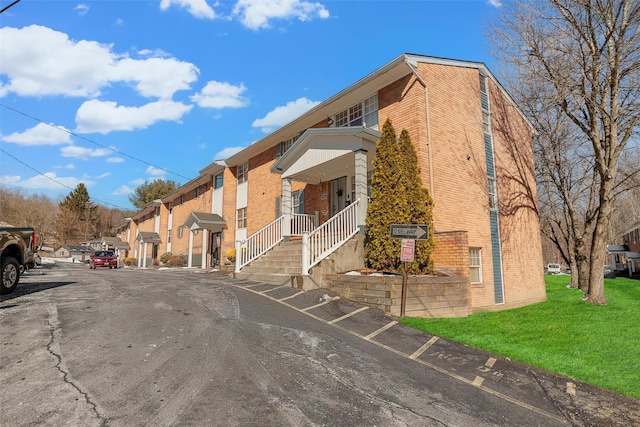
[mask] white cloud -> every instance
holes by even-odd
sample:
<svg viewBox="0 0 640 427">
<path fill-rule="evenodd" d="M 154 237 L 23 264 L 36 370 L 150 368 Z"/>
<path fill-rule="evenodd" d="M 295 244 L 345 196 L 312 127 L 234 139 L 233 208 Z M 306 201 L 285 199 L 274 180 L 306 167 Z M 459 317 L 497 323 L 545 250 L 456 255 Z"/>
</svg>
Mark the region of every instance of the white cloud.
<svg viewBox="0 0 640 427">
<path fill-rule="evenodd" d="M 296 100 L 289 102 L 284 106 L 277 107 L 266 115 L 264 118 L 256 119 L 252 124 L 253 127 L 261 127 L 263 132 L 270 132 L 274 129 L 288 123 L 306 112 L 320 103 L 319 101 L 312 101 L 305 98 L 300 98 Z"/>
<path fill-rule="evenodd" d="M 118 18 L 116 21 L 116 25 L 119 26 L 120 26 L 124 25 L 124 21 L 123 18 Z"/>
<path fill-rule="evenodd" d="M 105 156 L 112 153 L 113 151 L 105 148 L 99 149 L 91 149 L 78 146 L 72 145 L 61 148 L 61 155 L 64 157 L 68 157 L 77 158 L 85 160 L 92 158 Z"/>
<path fill-rule="evenodd" d="M 238 108 L 246 106 L 249 102 L 246 98 L 242 97 L 242 93 L 246 91 L 246 87 L 242 84 L 235 86 L 225 82 L 209 81 L 199 94 L 191 96 L 190 99 L 201 107 L 206 108 L 213 108 L 217 109 L 228 108 Z"/>
<path fill-rule="evenodd" d="M 215 11 L 207 4 L 206 0 L 161 0 L 160 6 L 161 10 L 167 10 L 171 5 L 175 5 L 179 7 L 187 9 L 190 14 L 197 18 L 214 19 L 216 16 Z"/>
<path fill-rule="evenodd" d="M 499 0 L 487 0 L 488 4 L 497 8 L 501 7 L 502 6 L 502 2 Z"/>
<path fill-rule="evenodd" d="M 315 18 L 327 19 L 330 15 L 329 12 L 321 3 L 296 0 L 239 0 L 233 9 L 233 14 L 239 16 L 242 24 L 247 27 L 254 30 L 262 28 L 268 28 L 270 25 L 269 21 L 273 19 L 297 19 L 301 21 L 308 21 Z"/>
<path fill-rule="evenodd" d="M 91 100 L 83 103 L 76 113 L 77 133 L 90 133 L 97 132 L 105 134 L 115 130 L 125 130 L 144 129 L 159 121 L 172 121 L 179 122 L 184 115 L 194 106 L 172 101 L 159 101 L 149 103 L 140 107 L 117 106 L 116 102 L 108 101 Z"/>
<path fill-rule="evenodd" d="M 247 147 L 235 146 L 237 147 L 228 147 L 218 152 L 214 155 L 214 159 L 219 160 L 223 160 L 228 158 L 242 150 Z"/>
<path fill-rule="evenodd" d="M 76 168 L 75 164 L 71 163 L 68 163 L 68 164 L 61 166 L 52 166 L 53 169 L 66 169 L 73 170 Z"/>
<path fill-rule="evenodd" d="M 146 173 L 151 176 L 156 177 L 161 177 L 165 175 L 166 173 L 166 171 L 162 169 L 154 167 L 155 166 L 150 166 L 146 169 Z"/>
<path fill-rule="evenodd" d="M 131 187 L 127 185 L 122 185 L 111 193 L 111 195 L 120 195 L 118 196 L 124 195 L 128 195 L 134 192 L 134 188 Z"/>
<path fill-rule="evenodd" d="M 135 185 L 136 187 L 141 185 L 145 183 L 147 181 L 143 178 L 140 178 L 130 181 L 130 184 Z"/>
<path fill-rule="evenodd" d="M 89 6 L 85 4 L 79 4 L 74 7 L 74 10 L 77 10 L 79 15 L 85 15 L 87 14 L 89 10 Z"/>
<path fill-rule="evenodd" d="M 9 27 L 0 28 L 0 38 L 4 42 L 0 54 L 0 61 L 3 65 L 0 71 L 0 75 L 6 75 L 6 82 L 0 90 L 0 97 L 12 92 L 22 96 L 45 96 L 60 95 L 82 97 L 94 97 L 99 95 L 103 89 L 115 83 L 125 83 L 135 88 L 141 96 L 169 99 L 176 91 L 187 89 L 192 82 L 196 81 L 199 71 L 195 65 L 172 58 L 152 58 L 134 59 L 112 51 L 112 46 L 88 40 L 73 41 L 68 35 L 42 26 L 32 25 L 21 29 Z"/>
<path fill-rule="evenodd" d="M 111 175 L 111 173 L 109 172 L 105 172 L 107 173 L 104 173 L 96 177 L 98 179 L 103 179 Z"/>
<path fill-rule="evenodd" d="M 126 160 L 124 158 L 118 157 L 109 157 L 111 158 L 107 158 L 106 161 L 108 163 L 122 163 Z"/>
<path fill-rule="evenodd" d="M 88 187 L 92 186 L 95 182 L 84 179 L 80 179 L 75 177 L 60 177 L 52 172 L 48 172 L 42 175 L 38 175 L 24 180 L 19 176 L 0 176 L 0 184 L 6 184 L 34 190 L 49 190 L 47 189 L 60 190 L 65 188 L 75 188 L 78 184 L 82 182 Z"/>
<path fill-rule="evenodd" d="M 4 141 L 14 143 L 25 146 L 50 145 L 71 144 L 71 136 L 68 130 L 61 126 L 56 126 L 52 124 L 39 123 L 35 126 L 22 132 L 16 132 L 9 135 L 0 137 Z"/>
</svg>

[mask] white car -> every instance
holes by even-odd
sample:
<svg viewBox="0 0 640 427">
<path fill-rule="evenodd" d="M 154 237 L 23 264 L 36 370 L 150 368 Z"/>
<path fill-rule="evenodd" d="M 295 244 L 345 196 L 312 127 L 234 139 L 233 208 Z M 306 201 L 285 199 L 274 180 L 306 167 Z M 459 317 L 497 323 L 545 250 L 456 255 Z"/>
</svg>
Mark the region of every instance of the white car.
<svg viewBox="0 0 640 427">
<path fill-rule="evenodd" d="M 561 267 L 559 264 L 555 264 L 551 263 L 546 266 L 546 273 L 549 274 L 560 274 L 561 272 Z"/>
</svg>

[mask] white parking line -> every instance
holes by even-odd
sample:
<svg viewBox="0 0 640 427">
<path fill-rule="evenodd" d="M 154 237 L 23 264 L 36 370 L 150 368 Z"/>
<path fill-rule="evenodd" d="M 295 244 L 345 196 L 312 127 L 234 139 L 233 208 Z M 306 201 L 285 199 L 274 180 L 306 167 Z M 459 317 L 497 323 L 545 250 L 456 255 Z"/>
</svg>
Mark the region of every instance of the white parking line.
<svg viewBox="0 0 640 427">
<path fill-rule="evenodd" d="M 303 309 L 300 309 L 300 311 L 304 312 L 320 307 L 329 303 L 340 299 L 341 298 L 337 296 L 335 297 L 331 298 L 333 299 L 325 300 L 324 302 L 317 304 L 313 306 L 307 307 Z"/>
<path fill-rule="evenodd" d="M 417 350 L 410 356 L 408 356 L 412 359 L 416 359 L 418 357 L 438 340 L 438 336 L 433 336 L 430 340 L 425 343 L 422 347 Z"/>
<path fill-rule="evenodd" d="M 373 338 L 379 334 L 385 331 L 398 323 L 397 321 L 392 321 L 386 325 L 364 337 L 365 339 L 369 340 Z"/>
<path fill-rule="evenodd" d="M 353 311 L 338 318 L 332 320 L 327 323 L 332 324 L 333 324 L 350 317 L 369 308 L 370 307 L 366 306 Z"/>
</svg>

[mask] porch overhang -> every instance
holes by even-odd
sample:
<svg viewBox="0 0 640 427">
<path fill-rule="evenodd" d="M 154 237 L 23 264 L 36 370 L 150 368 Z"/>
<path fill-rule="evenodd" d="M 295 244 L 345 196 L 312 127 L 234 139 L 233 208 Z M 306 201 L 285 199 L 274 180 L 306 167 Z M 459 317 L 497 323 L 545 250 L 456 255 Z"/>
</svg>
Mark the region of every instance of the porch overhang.
<svg viewBox="0 0 640 427">
<path fill-rule="evenodd" d="M 188 228 L 191 230 L 206 229 L 211 231 L 215 233 L 221 232 L 226 226 L 226 221 L 220 216 L 216 214 L 208 213 L 195 212 L 191 212 L 182 226 Z"/>
<path fill-rule="evenodd" d="M 306 130 L 301 136 L 271 168 L 271 172 L 281 174 L 283 178 L 314 184 L 325 182 L 353 173 L 355 161 L 355 152 L 362 151 L 367 153 L 367 168 L 372 169 L 375 155 L 376 143 L 380 137 L 380 133 L 371 128 L 361 127 L 315 128 Z"/>
<path fill-rule="evenodd" d="M 137 243 L 138 242 L 145 243 L 152 243 L 156 244 L 161 242 L 161 240 L 158 233 L 152 232 L 139 232 L 136 238 Z"/>
</svg>

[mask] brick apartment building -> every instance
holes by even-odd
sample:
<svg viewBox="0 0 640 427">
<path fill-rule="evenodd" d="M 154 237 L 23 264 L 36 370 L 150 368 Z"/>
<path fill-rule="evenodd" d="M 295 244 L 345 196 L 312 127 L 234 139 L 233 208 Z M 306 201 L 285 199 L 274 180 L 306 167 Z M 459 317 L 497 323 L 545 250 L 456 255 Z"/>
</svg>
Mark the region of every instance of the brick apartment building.
<svg viewBox="0 0 640 427">
<path fill-rule="evenodd" d="M 347 239 L 362 242 L 375 149 L 382 123 L 389 118 L 397 132 L 406 127 L 416 148 L 423 183 L 434 200 L 435 263 L 437 270 L 468 278 L 469 312 L 508 309 L 546 300 L 539 223 L 534 209 L 536 198 L 530 125 L 485 64 L 409 54 L 404 54 L 378 69 L 281 128 L 225 160 L 215 161 L 200 171 L 199 176 L 170 195 L 149 205 L 117 230 L 119 238 L 130 243 L 140 267 L 149 266 L 164 252 L 186 255 L 189 266 L 205 268 L 223 260 L 228 249 L 237 249 L 236 272 L 254 260 L 241 261 L 241 256 L 258 256 L 271 247 L 272 234 L 276 234 L 275 244 L 292 240 L 316 227 L 339 223 Z M 321 254 L 303 255 L 303 265 L 297 275 L 306 277 L 322 271 L 323 257 L 336 249 L 322 242 Z M 304 234 L 302 248 L 313 245 Z"/>
<path fill-rule="evenodd" d="M 609 263 L 612 267 L 616 276 L 619 273 L 625 274 L 631 277 L 640 277 L 640 222 L 631 225 L 620 233 L 619 238 L 622 244 L 612 245 L 607 246 L 608 255 L 609 259 Z"/>
</svg>

